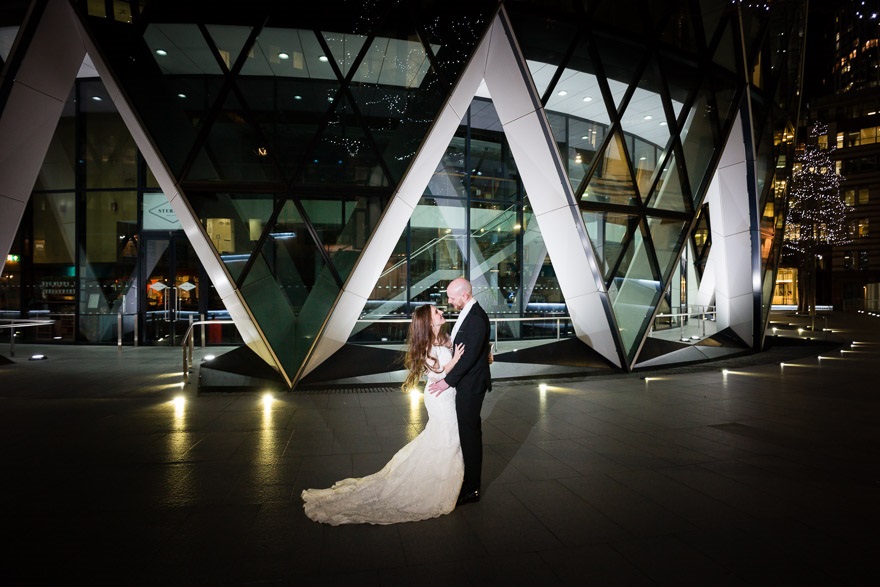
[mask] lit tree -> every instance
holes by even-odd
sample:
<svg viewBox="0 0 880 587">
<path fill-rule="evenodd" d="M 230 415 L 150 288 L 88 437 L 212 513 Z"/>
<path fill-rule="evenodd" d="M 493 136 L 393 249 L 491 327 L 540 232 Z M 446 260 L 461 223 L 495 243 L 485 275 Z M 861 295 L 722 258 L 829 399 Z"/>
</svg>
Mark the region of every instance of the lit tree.
<svg viewBox="0 0 880 587">
<path fill-rule="evenodd" d="M 826 148 L 820 146 L 819 137 L 827 135 L 827 126 L 817 121 L 810 130 L 810 138 L 806 143 L 802 154 L 796 156 L 790 189 L 784 234 L 784 247 L 798 266 L 798 312 L 804 312 L 808 309 L 815 316 L 816 292 L 816 265 L 818 256 L 832 246 L 848 243 L 846 215 L 851 208 L 847 206 L 840 192 L 840 184 L 843 179 L 836 171 L 830 156 L 836 147 L 832 145 Z"/>
</svg>

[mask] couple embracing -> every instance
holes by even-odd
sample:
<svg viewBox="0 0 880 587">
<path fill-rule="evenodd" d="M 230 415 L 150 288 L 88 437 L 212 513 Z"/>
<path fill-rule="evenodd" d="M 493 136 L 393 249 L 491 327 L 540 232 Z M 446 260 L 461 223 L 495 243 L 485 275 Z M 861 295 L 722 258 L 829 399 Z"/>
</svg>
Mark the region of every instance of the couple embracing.
<svg viewBox="0 0 880 587">
<path fill-rule="evenodd" d="M 489 321 L 487 314 L 474 299 L 471 284 L 462 277 L 450 282 L 446 290 L 449 304 L 461 313 L 450 335 L 445 332 L 445 318 L 442 311 L 431 305 L 421 306 L 414 312 L 410 328 L 406 361 L 408 376 L 403 388 L 407 390 L 426 379 L 424 399 L 429 419 L 423 431 L 393 456 L 383 469 L 366 477 L 345 479 L 326 489 L 308 489 L 302 492 L 305 512 L 313 520 L 334 525 L 353 523 L 387 524 L 426 519 L 449 513 L 457 506 L 480 500 L 482 457 L 481 409 L 485 393 L 491 389 Z"/>
</svg>

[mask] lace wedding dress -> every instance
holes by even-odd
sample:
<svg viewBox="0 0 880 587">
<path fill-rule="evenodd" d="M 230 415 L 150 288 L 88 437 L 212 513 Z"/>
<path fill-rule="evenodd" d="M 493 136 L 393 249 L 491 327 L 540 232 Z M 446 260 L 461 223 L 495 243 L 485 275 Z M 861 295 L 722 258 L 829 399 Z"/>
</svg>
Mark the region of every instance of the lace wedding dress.
<svg viewBox="0 0 880 587">
<path fill-rule="evenodd" d="M 360 523 L 389 524 L 427 519 L 450 513 L 454 509 L 463 478 L 463 466 L 455 408 L 455 388 L 449 388 L 437 397 L 425 392 L 424 399 L 429 418 L 424 430 L 413 440 L 396 453 L 383 469 L 367 477 L 343 479 L 327 489 L 308 489 L 302 492 L 305 513 L 312 520 L 333 525 Z M 450 349 L 436 345 L 432 350 L 442 366 L 452 358 Z M 438 375 L 428 372 L 428 383 L 438 380 Z"/>
</svg>

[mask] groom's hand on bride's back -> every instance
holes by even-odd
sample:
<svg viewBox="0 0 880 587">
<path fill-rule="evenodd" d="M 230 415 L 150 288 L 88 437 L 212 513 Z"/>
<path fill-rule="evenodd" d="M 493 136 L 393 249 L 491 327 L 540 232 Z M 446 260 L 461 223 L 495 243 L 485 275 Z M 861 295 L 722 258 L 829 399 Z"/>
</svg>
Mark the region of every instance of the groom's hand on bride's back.
<svg viewBox="0 0 880 587">
<path fill-rule="evenodd" d="M 449 388 L 449 384 L 444 380 L 446 379 L 441 379 L 428 386 L 428 392 L 436 397 Z"/>
</svg>

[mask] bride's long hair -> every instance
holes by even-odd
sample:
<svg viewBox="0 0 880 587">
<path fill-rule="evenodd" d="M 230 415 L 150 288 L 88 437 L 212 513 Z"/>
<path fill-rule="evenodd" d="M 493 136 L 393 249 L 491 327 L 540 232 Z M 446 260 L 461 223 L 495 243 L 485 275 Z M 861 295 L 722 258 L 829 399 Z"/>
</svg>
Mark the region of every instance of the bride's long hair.
<svg viewBox="0 0 880 587">
<path fill-rule="evenodd" d="M 435 339 L 432 327 L 432 305 L 424 305 L 418 307 L 413 313 L 408 335 L 408 347 L 405 357 L 404 363 L 408 373 L 402 387 L 403 391 L 409 391 L 418 386 L 427 370 L 438 372 L 442 370 L 436 358 L 430 355 L 433 344 L 448 345 L 449 337 L 445 330 L 445 323 Z"/>
</svg>

